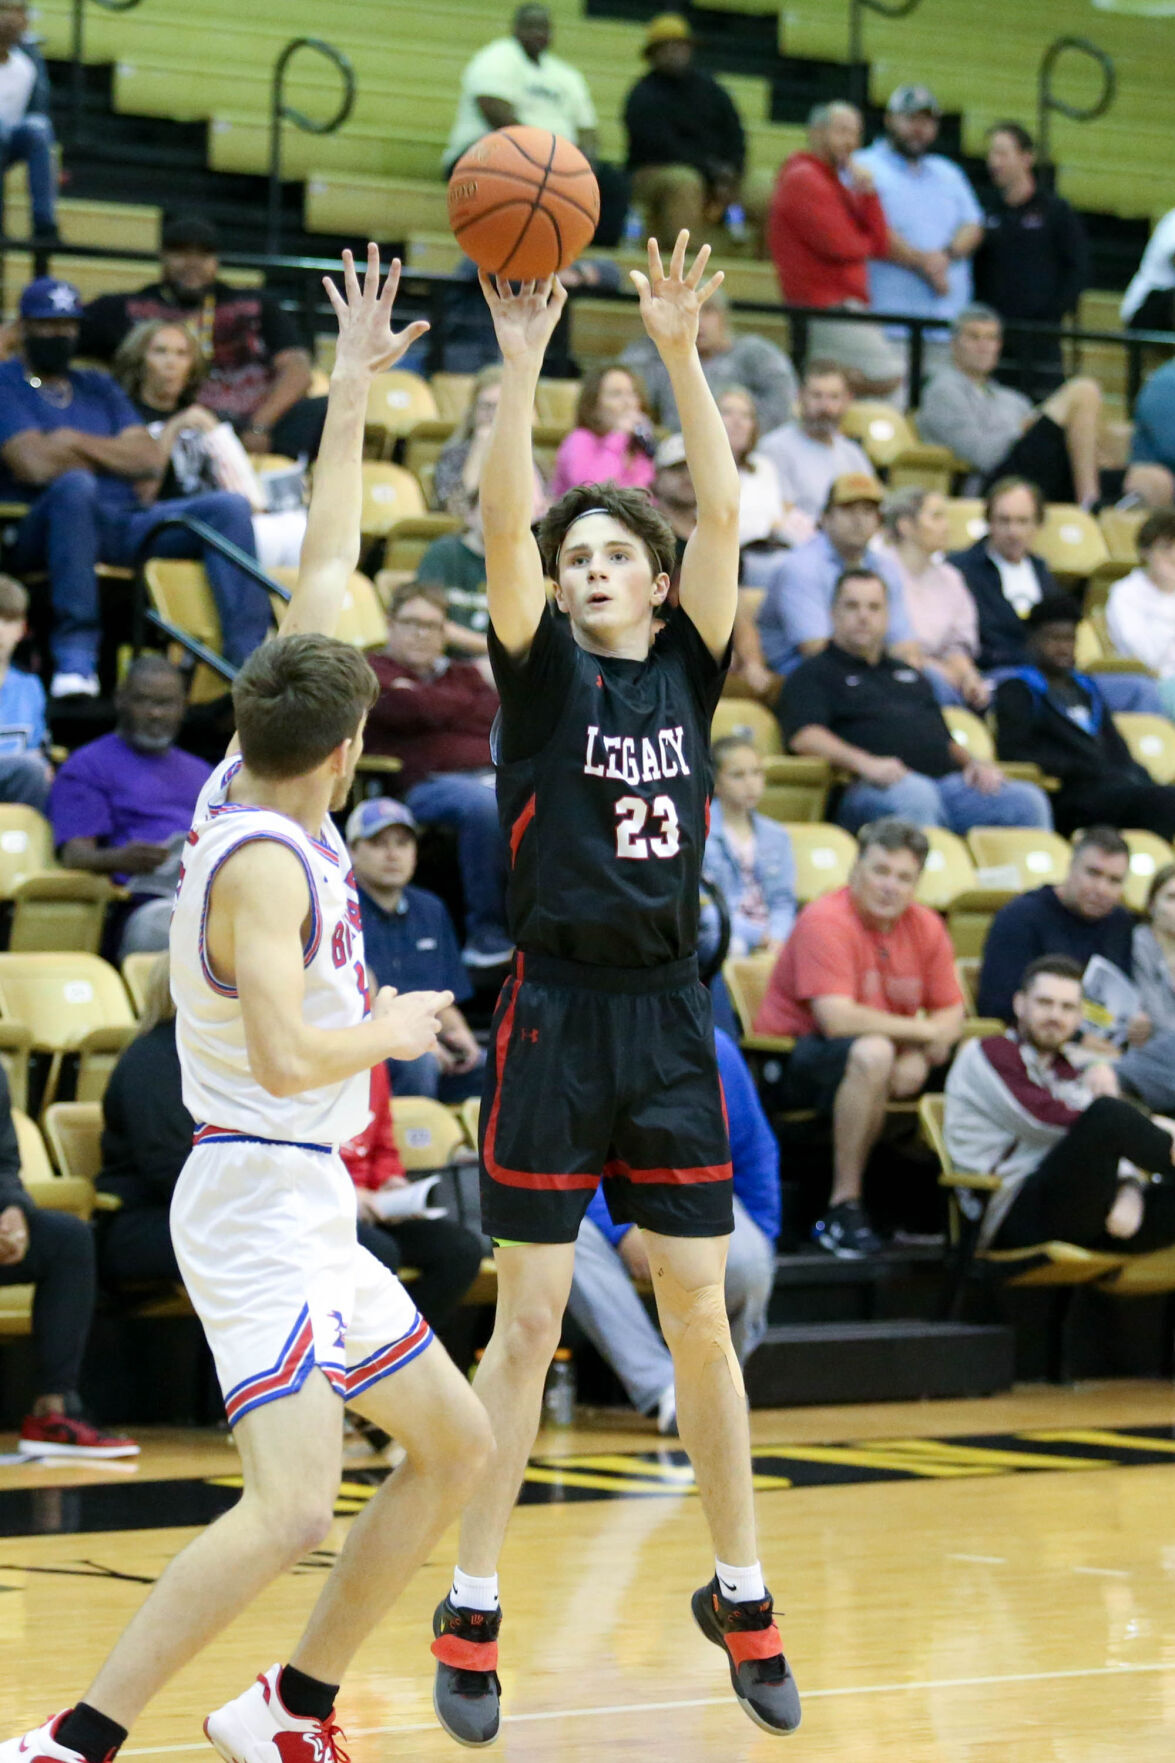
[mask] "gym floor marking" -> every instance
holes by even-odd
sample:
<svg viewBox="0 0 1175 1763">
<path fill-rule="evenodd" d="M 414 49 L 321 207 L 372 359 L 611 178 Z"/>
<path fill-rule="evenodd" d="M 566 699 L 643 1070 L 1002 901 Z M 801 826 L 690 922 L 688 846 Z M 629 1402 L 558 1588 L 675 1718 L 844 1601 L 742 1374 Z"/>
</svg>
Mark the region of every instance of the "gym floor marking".
<svg viewBox="0 0 1175 1763">
<path fill-rule="evenodd" d="M 1130 1429 L 1098 1428 L 1047 1429 L 938 1438 L 918 1437 L 759 1447 L 753 1454 L 754 1487 L 762 1492 L 912 1480 L 948 1480 L 1023 1473 L 1080 1472 L 1175 1463 L 1175 1427 L 1145 1426 Z M 0 1490 L 0 1535 L 9 1538 L 204 1526 L 233 1505 L 242 1484 L 240 1475 Z M 693 1474 L 683 1449 L 669 1446 L 651 1451 L 538 1455 L 529 1462 L 519 1504 L 547 1504 L 696 1494 Z M 389 1472 L 382 1467 L 348 1471 L 336 1498 L 336 1516 L 359 1512 Z"/>
</svg>

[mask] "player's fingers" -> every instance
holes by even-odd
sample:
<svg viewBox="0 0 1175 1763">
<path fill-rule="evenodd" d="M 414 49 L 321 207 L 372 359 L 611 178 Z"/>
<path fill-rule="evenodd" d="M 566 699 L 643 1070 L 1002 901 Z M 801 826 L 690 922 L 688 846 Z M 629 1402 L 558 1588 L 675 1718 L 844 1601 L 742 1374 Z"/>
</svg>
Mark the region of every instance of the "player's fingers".
<svg viewBox="0 0 1175 1763">
<path fill-rule="evenodd" d="M 342 257 L 344 276 L 344 283 L 348 304 L 358 303 L 361 297 L 354 265 L 354 255 L 348 247 L 343 252 Z"/>
<path fill-rule="evenodd" d="M 400 258 L 394 258 L 390 265 L 378 303 L 386 314 L 390 314 L 398 292 L 402 270 Z M 378 253 L 376 259 L 376 284 L 378 288 Z"/>
<path fill-rule="evenodd" d="M 665 274 L 658 242 L 655 238 L 650 238 L 648 246 L 649 280 L 651 286 L 664 279 Z"/>
<path fill-rule="evenodd" d="M 373 242 L 369 241 L 366 248 L 363 287 L 362 293 L 365 303 L 374 303 L 379 291 L 379 247 Z"/>
<path fill-rule="evenodd" d="M 711 246 L 706 242 L 699 250 L 694 263 L 685 278 L 688 285 L 696 290 L 698 286 L 711 252 Z"/>
<path fill-rule="evenodd" d="M 490 277 L 484 271 L 478 270 L 478 280 L 484 296 L 492 308 L 499 297 Z"/>
<path fill-rule="evenodd" d="M 703 304 L 714 294 L 724 281 L 724 271 L 718 270 L 706 284 L 697 290 L 698 304 Z"/>
<path fill-rule="evenodd" d="M 641 299 L 648 297 L 650 290 L 649 280 L 641 271 L 630 270 L 629 276 Z"/>
<path fill-rule="evenodd" d="M 330 277 L 323 277 L 323 286 L 334 311 L 336 315 L 340 320 L 346 317 L 348 306 Z"/>
<path fill-rule="evenodd" d="M 561 310 L 568 297 L 568 290 L 556 275 L 550 279 L 550 291 L 549 296 L 550 304 Z"/>
<path fill-rule="evenodd" d="M 683 228 L 679 232 L 675 242 L 670 265 L 670 277 L 675 280 L 681 280 L 683 276 L 686 252 L 689 240 L 688 230 Z"/>
</svg>

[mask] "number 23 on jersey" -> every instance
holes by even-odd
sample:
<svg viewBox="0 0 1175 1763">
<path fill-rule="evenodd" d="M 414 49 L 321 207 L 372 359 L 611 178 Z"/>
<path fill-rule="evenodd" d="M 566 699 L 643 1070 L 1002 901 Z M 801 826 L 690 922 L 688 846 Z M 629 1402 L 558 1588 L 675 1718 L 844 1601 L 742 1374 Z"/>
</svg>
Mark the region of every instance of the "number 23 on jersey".
<svg viewBox="0 0 1175 1763">
<path fill-rule="evenodd" d="M 668 859 L 675 857 L 680 851 L 680 829 L 678 813 L 673 800 L 667 795 L 656 795 L 651 804 L 636 796 L 628 795 L 615 801 L 616 829 L 616 853 L 618 858 L 631 860 Z"/>
</svg>

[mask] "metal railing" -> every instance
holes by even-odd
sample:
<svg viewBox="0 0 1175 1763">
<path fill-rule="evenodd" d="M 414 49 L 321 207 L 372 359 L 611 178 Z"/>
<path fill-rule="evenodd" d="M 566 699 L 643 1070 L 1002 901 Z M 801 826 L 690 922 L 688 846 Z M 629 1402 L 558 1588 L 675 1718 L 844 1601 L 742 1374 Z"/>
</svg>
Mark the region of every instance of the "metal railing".
<svg viewBox="0 0 1175 1763">
<path fill-rule="evenodd" d="M 279 251 L 281 230 L 281 169 L 282 125 L 287 120 L 303 131 L 318 135 L 328 134 L 338 129 L 350 115 L 356 97 L 356 80 L 353 67 L 346 55 L 324 40 L 313 37 L 299 37 L 286 44 L 274 64 L 271 90 L 267 249 L 274 255 Z M 304 49 L 312 50 L 328 59 L 338 68 L 343 80 L 343 93 L 336 113 L 323 122 L 313 119 L 284 102 L 284 84 L 289 64 L 296 53 Z"/>
<path fill-rule="evenodd" d="M 84 106 L 84 45 L 86 0 L 73 0 L 70 58 L 70 93 L 68 130 L 70 140 L 76 142 L 80 134 L 82 113 Z M 129 11 L 139 4 L 141 0 L 93 0 L 107 11 L 118 13 Z"/>
<path fill-rule="evenodd" d="M 291 597 L 289 590 L 269 577 L 253 557 L 194 515 L 180 511 L 162 517 L 144 534 L 131 561 L 134 572 L 132 615 L 132 648 L 136 655 L 143 650 L 146 626 L 150 625 L 181 646 L 195 660 L 209 667 L 228 683 L 236 676 L 237 668 L 195 636 L 170 622 L 151 605 L 145 579 L 145 565 L 152 556 L 159 533 L 172 529 L 186 530 L 208 547 L 215 550 L 269 593 L 288 603 Z"/>
<path fill-rule="evenodd" d="M 1045 163 L 1051 163 L 1051 116 L 1054 111 L 1076 121 L 1091 121 L 1101 116 L 1111 106 L 1116 94 L 1116 67 L 1110 55 L 1088 39 L 1074 36 L 1063 36 L 1056 39 L 1043 53 L 1038 75 L 1037 152 Z M 1070 52 L 1076 52 L 1094 61 L 1102 72 L 1102 88 L 1098 99 L 1090 106 L 1074 105 L 1056 95 L 1052 88 L 1054 71 L 1061 56 Z"/>
<path fill-rule="evenodd" d="M 863 35 L 864 29 L 864 14 L 867 9 L 889 19 L 899 19 L 910 15 L 922 0 L 866 0 L 850 0 L 848 61 L 849 67 L 849 97 L 863 112 L 868 102 L 868 65 L 864 57 Z"/>
</svg>

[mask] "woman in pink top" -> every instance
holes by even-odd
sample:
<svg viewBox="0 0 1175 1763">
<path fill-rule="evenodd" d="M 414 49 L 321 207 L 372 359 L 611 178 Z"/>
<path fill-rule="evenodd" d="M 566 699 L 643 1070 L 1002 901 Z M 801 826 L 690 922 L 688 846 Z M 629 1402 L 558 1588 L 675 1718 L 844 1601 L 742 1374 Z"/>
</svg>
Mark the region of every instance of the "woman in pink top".
<svg viewBox="0 0 1175 1763">
<path fill-rule="evenodd" d="M 552 501 L 580 484 L 611 482 L 623 487 L 649 488 L 653 482 L 655 442 L 643 386 L 626 367 L 614 366 L 592 371 L 584 380 L 577 406 L 575 428 L 563 439 L 556 458 L 551 493 Z"/>
<path fill-rule="evenodd" d="M 899 566 L 910 623 L 940 701 L 962 703 L 982 714 L 990 702 L 991 686 L 979 673 L 974 661 L 979 649 L 977 610 L 961 573 L 942 556 L 950 538 L 946 499 L 938 492 L 914 486 L 895 491 L 884 500 L 883 515 L 891 552 Z"/>
</svg>

